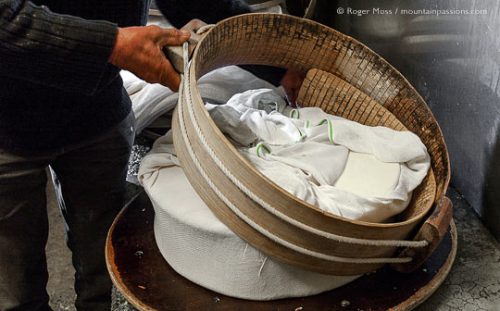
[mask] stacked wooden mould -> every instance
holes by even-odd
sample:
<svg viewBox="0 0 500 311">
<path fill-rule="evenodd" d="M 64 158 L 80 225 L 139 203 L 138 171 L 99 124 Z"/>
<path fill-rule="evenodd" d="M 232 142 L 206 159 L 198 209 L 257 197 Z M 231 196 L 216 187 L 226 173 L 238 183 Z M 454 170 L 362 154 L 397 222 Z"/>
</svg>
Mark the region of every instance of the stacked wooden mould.
<svg viewBox="0 0 500 311">
<path fill-rule="evenodd" d="M 442 133 L 434 117 L 422 98 L 404 77 L 381 57 L 359 42 L 350 37 L 315 22 L 290 16 L 271 14 L 249 14 L 227 19 L 219 23 L 204 35 L 197 45 L 189 65 L 185 70 L 179 106 L 174 114 L 174 143 L 185 172 L 194 188 L 218 218 L 243 239 L 266 254 L 278 260 L 307 270 L 336 275 L 357 275 L 375 270 L 388 263 L 400 271 L 413 271 L 431 254 L 447 230 L 452 217 L 450 202 L 445 196 L 450 176 L 449 159 Z M 410 206 L 391 223 L 373 223 L 351 220 L 325 212 L 297 198 L 275 185 L 244 159 L 213 122 L 205 108 L 196 83 L 200 76 L 224 65 L 258 64 L 297 69 L 308 73 L 300 92 L 298 101 L 301 105 L 321 107 L 326 112 L 372 126 L 380 125 L 399 130 L 409 130 L 418 135 L 426 146 L 431 157 L 431 169 L 424 181 L 414 192 Z"/>
</svg>

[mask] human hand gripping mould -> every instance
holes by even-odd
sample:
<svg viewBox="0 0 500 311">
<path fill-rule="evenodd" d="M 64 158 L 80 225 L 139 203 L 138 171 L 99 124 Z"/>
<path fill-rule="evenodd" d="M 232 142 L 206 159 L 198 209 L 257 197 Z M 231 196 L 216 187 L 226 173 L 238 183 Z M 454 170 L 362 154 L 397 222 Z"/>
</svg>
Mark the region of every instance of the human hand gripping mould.
<svg viewBox="0 0 500 311">
<path fill-rule="evenodd" d="M 174 91 L 178 90 L 180 82 L 180 77 L 171 64 L 162 52 L 163 47 L 168 46 L 179 45 L 188 40 L 190 36 L 190 32 L 185 30 L 178 30 L 174 28 L 166 29 L 153 25 L 144 27 L 134 27 L 118 28 L 115 45 L 108 61 L 114 65 L 120 68 L 128 70 L 136 74 L 137 76 L 150 83 L 159 83 L 168 87 Z"/>
</svg>

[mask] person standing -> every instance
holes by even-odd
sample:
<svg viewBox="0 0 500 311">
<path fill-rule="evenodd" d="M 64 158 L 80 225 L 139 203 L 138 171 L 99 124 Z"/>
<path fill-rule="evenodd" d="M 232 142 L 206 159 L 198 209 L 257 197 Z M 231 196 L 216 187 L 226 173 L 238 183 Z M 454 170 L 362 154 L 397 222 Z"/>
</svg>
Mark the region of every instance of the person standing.
<svg viewBox="0 0 500 311">
<path fill-rule="evenodd" d="M 188 32 L 145 25 L 149 6 L 149 0 L 90 0 L 86 1 L 66 0 L 0 0 L 0 310 L 50 310 L 46 288 L 48 277 L 45 253 L 48 231 L 45 190 L 47 181 L 46 172 L 49 165 L 53 174 L 59 203 L 66 225 L 68 245 L 72 252 L 72 260 L 75 270 L 76 306 L 78 310 L 109 310 L 111 282 L 107 273 L 104 260 L 104 246 L 107 229 L 123 204 L 127 164 L 134 135 L 134 118 L 129 97 L 124 90 L 119 73 L 121 67 L 152 83 L 160 83 L 174 90 L 178 90 L 180 78 L 162 52 L 163 46 L 180 45 L 190 37 Z M 212 15 L 217 19 L 250 11 L 241 1 L 217 0 L 217 8 Z M 180 12 L 183 4 L 188 11 L 192 1 L 170 1 L 168 6 Z"/>
</svg>

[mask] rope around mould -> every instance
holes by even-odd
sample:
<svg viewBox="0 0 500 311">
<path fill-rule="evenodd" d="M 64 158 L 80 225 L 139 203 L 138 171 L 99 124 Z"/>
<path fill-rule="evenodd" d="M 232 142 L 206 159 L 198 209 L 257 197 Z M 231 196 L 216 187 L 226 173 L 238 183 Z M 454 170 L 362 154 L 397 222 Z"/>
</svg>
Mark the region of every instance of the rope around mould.
<svg viewBox="0 0 500 311">
<path fill-rule="evenodd" d="M 194 115 L 193 107 L 189 103 L 192 97 L 190 92 L 188 83 L 190 75 L 189 69 L 190 65 L 188 58 L 188 53 L 187 44 L 183 44 L 184 65 L 185 65 L 181 88 L 182 94 L 179 98 L 179 107 L 183 105 L 181 100 L 186 94 L 186 102 L 189 118 L 191 119 L 195 132 L 202 143 L 202 145 L 214 162 L 221 170 L 238 188 L 255 202 L 274 215 L 287 222 L 301 229 L 320 236 L 342 243 L 372 246 L 403 247 L 417 248 L 426 247 L 429 243 L 425 240 L 418 241 L 396 240 L 376 240 L 347 237 L 320 230 L 307 225 L 292 218 L 280 212 L 250 190 L 237 179 L 222 162 L 210 147 L 198 124 Z"/>
<path fill-rule="evenodd" d="M 237 208 L 217 187 L 211 180 L 196 156 L 192 148 L 188 138 L 184 122 L 184 113 L 182 103 L 178 103 L 178 111 L 179 125 L 183 140 L 189 155 L 196 167 L 198 171 L 208 185 L 221 200 L 240 218 L 254 229 L 274 242 L 299 253 L 323 260 L 346 263 L 362 264 L 395 263 L 406 263 L 411 261 L 412 257 L 392 258 L 360 258 L 342 257 L 324 254 L 301 247 L 287 241 L 273 234 L 256 223 Z M 179 98 L 181 98 L 184 87 L 181 87 L 181 93 Z"/>
</svg>

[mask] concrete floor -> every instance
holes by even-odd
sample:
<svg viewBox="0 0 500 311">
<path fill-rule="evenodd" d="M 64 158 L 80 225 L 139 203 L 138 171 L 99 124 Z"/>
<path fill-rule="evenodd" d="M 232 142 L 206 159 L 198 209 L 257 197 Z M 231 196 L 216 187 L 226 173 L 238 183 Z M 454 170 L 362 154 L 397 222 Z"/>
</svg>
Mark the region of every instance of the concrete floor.
<svg viewBox="0 0 500 311">
<path fill-rule="evenodd" d="M 51 307 L 56 311 L 76 310 L 74 306 L 75 295 L 74 290 L 74 269 L 71 263 L 71 253 L 66 246 L 65 242 L 64 223 L 56 202 L 53 188 L 49 181 L 47 189 L 49 224 L 50 228 L 49 233 L 49 239 L 46 247 L 47 261 L 49 273 L 49 281 L 47 289 L 51 298 L 50 303 Z"/>
</svg>

